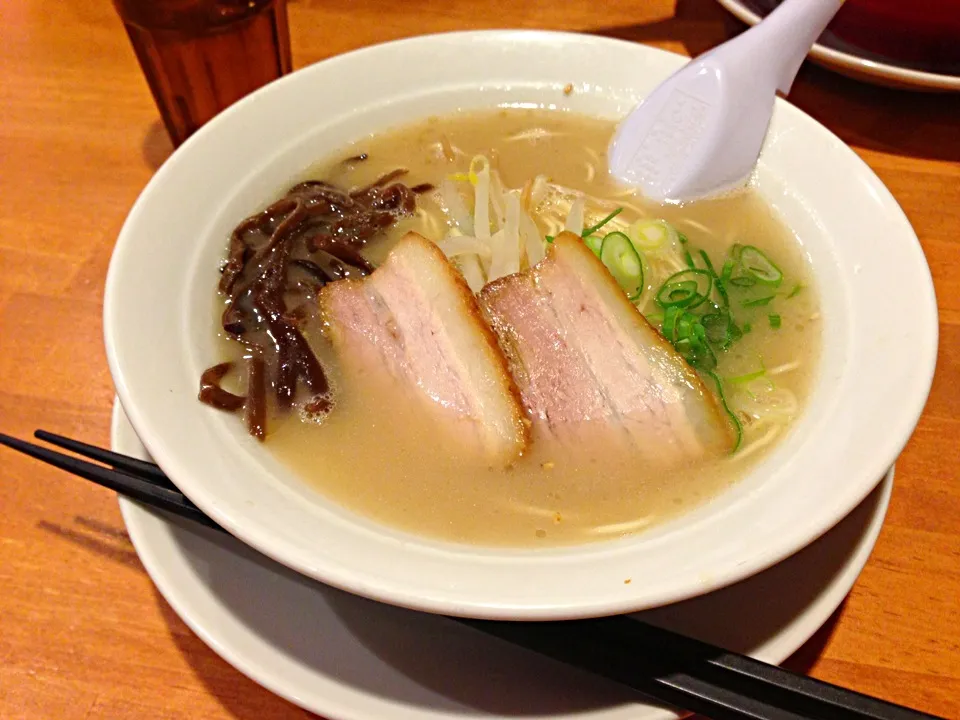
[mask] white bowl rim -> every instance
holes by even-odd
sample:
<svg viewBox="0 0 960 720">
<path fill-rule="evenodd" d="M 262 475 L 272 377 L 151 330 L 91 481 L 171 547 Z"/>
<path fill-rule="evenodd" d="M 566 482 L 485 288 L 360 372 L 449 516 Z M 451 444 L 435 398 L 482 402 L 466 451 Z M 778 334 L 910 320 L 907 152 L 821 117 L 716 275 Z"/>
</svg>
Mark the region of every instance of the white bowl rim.
<svg viewBox="0 0 960 720">
<path fill-rule="evenodd" d="M 174 522 L 121 496 L 119 504 L 124 521 L 141 561 L 163 596 L 185 623 L 212 649 L 235 668 L 271 691 L 304 708 L 329 720 L 389 719 L 378 694 L 375 706 L 371 707 L 369 696 L 326 676 L 299 683 L 284 672 L 291 658 L 282 645 L 270 645 L 268 654 L 245 643 L 247 632 L 259 640 L 256 623 L 252 626 L 244 622 L 242 634 L 231 632 L 213 611 L 204 611 L 205 603 L 197 601 L 197 593 L 217 593 L 206 584 L 183 574 L 186 557 L 196 550 L 189 546 L 193 534 L 178 535 Z M 752 658 L 778 665 L 804 645 L 838 608 L 860 574 L 880 534 L 895 482 L 895 468 L 891 468 L 883 482 L 873 515 L 864 532 L 853 545 L 855 551 L 846 557 L 843 569 L 822 586 L 816 600 L 781 632 L 773 635 L 749 652 Z M 111 429 L 112 449 L 117 452 L 137 452 L 146 460 L 142 447 L 126 420 L 121 406 L 115 402 Z M 647 713 L 630 705 L 612 714 L 623 720 L 678 720 L 676 714 L 660 709 Z M 687 631 L 681 622 L 678 626 L 676 606 L 652 610 L 654 623 L 658 614 L 666 612 L 671 621 L 670 629 L 680 632 Z M 597 713 L 577 713 L 576 720 L 610 720 L 615 720 L 605 709 Z M 743 593 L 742 619 L 750 617 L 748 593 Z M 730 622 L 731 617 L 719 613 L 710 615 L 718 625 Z M 680 616 L 699 616 L 688 607 L 679 609 Z M 744 585 L 764 581 L 762 576 L 743 580 Z M 463 715 L 454 711 L 447 720 L 463 720 Z M 543 717 L 539 720 L 573 720 L 567 717 Z M 410 716 L 392 704 L 398 710 L 396 720 Z M 733 650 L 746 652 L 746 648 L 729 647 Z M 650 620 L 649 615 L 640 614 L 638 618 Z M 203 545 L 202 534 L 196 538 Z M 330 648 L 335 653 L 340 645 Z M 361 705 L 368 710 L 364 716 Z"/>
<path fill-rule="evenodd" d="M 925 404 L 935 368 L 937 343 L 937 311 L 932 282 L 920 244 L 895 200 L 862 160 L 829 131 L 786 102 L 779 100 L 775 117 L 786 116 L 824 143 L 865 186 L 897 226 L 895 234 L 914 275 L 915 335 L 920 338 L 908 390 L 901 392 L 899 408 L 877 443 L 878 450 L 856 470 L 857 482 L 850 482 L 836 498 L 833 506 L 814 517 L 780 530 L 774 542 L 725 567 L 712 569 L 709 575 L 674 580 L 651 589 L 638 582 L 610 594 L 604 591 L 586 598 L 536 595 L 502 601 L 500 588 L 490 586 L 487 593 L 478 595 L 475 587 L 465 594 L 455 586 L 438 592 L 436 585 L 426 591 L 415 582 L 388 582 L 354 566 L 319 565 L 306 549 L 276 538 L 255 513 L 227 499 L 211 495 L 182 449 L 169 444 L 171 430 L 143 402 L 142 388 L 132 366 L 132 341 L 124 339 L 131 325 L 125 319 L 125 269 L 135 249 L 143 218 L 159 189 L 229 123 L 235 123 L 262 100 L 308 78 L 378 56 L 382 59 L 396 53 L 425 51 L 436 52 L 456 46 L 511 48 L 532 43 L 539 48 L 580 48 L 594 53 L 617 52 L 633 54 L 638 59 L 673 68 L 682 61 L 669 52 L 621 41 L 572 33 L 520 30 L 498 30 L 434 34 L 365 48 L 313 65 L 269 85 L 228 109 L 197 133 L 161 167 L 136 202 L 120 234 L 109 268 L 104 301 L 104 325 L 108 360 L 120 400 L 148 451 L 189 497 L 211 517 L 241 539 L 281 563 L 341 589 L 410 608 L 455 615 L 507 619 L 565 619 L 622 613 L 665 604 L 723 587 L 772 565 L 824 534 L 864 498 L 906 444 Z M 553 558 L 576 555 L 583 547 L 570 552 L 558 551 Z M 620 553 L 601 550 L 585 553 L 591 557 Z M 404 544 L 417 550 L 417 542 Z M 563 562 L 555 566 L 565 572 Z"/>
</svg>

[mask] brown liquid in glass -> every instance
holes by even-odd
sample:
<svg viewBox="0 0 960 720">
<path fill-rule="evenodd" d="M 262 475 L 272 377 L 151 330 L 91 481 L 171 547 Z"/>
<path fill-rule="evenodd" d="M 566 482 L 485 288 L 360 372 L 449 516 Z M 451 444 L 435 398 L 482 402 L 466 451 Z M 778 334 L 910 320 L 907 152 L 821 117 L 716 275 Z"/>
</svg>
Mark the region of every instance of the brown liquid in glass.
<svg viewBox="0 0 960 720">
<path fill-rule="evenodd" d="M 177 146 L 216 114 L 244 96 L 291 70 L 291 60 L 285 0 L 114 0 L 172 142 Z"/>
</svg>

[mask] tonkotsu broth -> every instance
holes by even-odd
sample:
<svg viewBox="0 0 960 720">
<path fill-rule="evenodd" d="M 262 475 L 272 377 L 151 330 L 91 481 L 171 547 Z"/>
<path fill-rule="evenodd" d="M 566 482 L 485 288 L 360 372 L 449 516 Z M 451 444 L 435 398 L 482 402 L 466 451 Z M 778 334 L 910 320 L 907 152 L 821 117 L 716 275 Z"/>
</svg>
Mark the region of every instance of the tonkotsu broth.
<svg viewBox="0 0 960 720">
<path fill-rule="evenodd" d="M 506 472 L 471 464 L 444 435 L 430 412 L 387 379 L 359 378 L 350 369 L 338 366 L 315 321 L 304 331 L 336 387 L 336 406 L 321 424 L 303 421 L 295 414 L 272 419 L 265 446 L 320 492 L 359 514 L 412 533 L 470 544 L 541 547 L 623 537 L 680 514 L 712 497 L 738 479 L 787 431 L 761 423 L 745 426 L 742 452 L 664 472 L 645 468 L 633 456 L 617 457 L 590 447 L 559 449 L 536 438 L 522 458 Z M 803 406 L 819 352 L 821 327 L 815 286 L 797 240 L 755 193 L 682 206 L 655 206 L 625 195 L 607 176 L 603 156 L 614 126 L 611 122 L 557 111 L 510 109 L 437 118 L 360 141 L 310 170 L 307 177 L 327 180 L 342 187 L 362 186 L 399 167 L 408 168 L 405 184 L 438 183 L 453 172 L 463 172 L 474 153 L 490 156 L 507 187 L 519 187 L 538 173 L 558 183 L 603 198 L 621 197 L 653 217 L 664 218 L 688 236 L 691 246 L 704 249 L 719 263 L 734 242 L 756 246 L 776 261 L 785 278 L 781 292 L 800 286 L 794 297 L 777 301 L 780 329 L 771 329 L 766 308 L 757 309 L 754 329 L 718 359 L 720 376 L 744 378 L 735 387 L 736 399 L 746 403 L 759 391 L 750 377 L 762 366 L 779 391 Z M 421 217 L 407 218 L 364 249 L 364 254 L 377 265 L 399 237 L 412 229 L 435 241 L 447 229 Z M 438 149 L 441 138 L 464 153 L 456 163 L 450 163 Z M 421 196 L 419 205 L 435 218 L 442 215 L 430 196 Z M 242 354 L 238 344 L 224 340 L 225 355 L 234 360 Z M 365 153 L 367 160 L 346 166 L 341 159 Z"/>
</svg>

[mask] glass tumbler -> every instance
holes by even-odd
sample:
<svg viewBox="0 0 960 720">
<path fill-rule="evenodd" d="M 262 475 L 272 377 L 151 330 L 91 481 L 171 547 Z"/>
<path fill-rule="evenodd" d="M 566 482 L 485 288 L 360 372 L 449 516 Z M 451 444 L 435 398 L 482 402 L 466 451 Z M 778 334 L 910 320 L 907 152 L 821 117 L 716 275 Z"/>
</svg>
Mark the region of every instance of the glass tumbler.
<svg viewBox="0 0 960 720">
<path fill-rule="evenodd" d="M 176 147 L 220 111 L 247 94 L 290 71 L 291 60 L 286 0 L 113 0 L 122 20 L 171 140 Z"/>
</svg>

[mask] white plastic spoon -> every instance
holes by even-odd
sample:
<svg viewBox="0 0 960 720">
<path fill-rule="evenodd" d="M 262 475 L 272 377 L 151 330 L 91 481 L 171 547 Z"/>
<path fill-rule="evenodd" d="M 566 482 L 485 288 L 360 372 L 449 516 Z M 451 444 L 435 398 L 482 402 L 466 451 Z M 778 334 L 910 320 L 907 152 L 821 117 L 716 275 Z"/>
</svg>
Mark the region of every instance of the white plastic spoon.
<svg viewBox="0 0 960 720">
<path fill-rule="evenodd" d="M 694 59 L 657 87 L 620 125 L 607 151 L 611 174 L 626 184 L 638 186 L 647 197 L 660 201 L 687 201 L 731 190 L 746 183 L 755 165 L 769 124 L 777 91 L 787 94 L 806 55 L 844 0 L 784 0 L 765 20 L 740 35 Z"/>
</svg>

